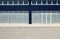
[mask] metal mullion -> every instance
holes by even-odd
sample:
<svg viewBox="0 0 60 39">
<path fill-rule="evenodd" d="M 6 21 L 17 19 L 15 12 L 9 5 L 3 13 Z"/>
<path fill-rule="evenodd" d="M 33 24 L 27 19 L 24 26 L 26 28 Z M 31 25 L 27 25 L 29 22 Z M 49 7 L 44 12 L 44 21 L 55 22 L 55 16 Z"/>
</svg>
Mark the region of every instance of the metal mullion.
<svg viewBox="0 0 60 39">
<path fill-rule="evenodd" d="M 37 2 L 36 0 L 36 4 L 37 6 Z"/>
<path fill-rule="evenodd" d="M 46 12 L 46 25 L 47 23 L 47 10 Z"/>
<path fill-rule="evenodd" d="M 3 2 L 2 0 L 2 4 L 3 6 Z"/>
<path fill-rule="evenodd" d="M 23 6 L 24 4 L 24 0 L 23 1 Z"/>
<path fill-rule="evenodd" d="M 8 12 L 8 24 L 9 22 L 9 10 Z"/>
<path fill-rule="evenodd" d="M 51 0 L 51 5 L 53 5 L 53 0 Z"/>
<path fill-rule="evenodd" d="M 14 1 L 12 1 L 12 5 L 14 5 Z"/>
<path fill-rule="evenodd" d="M 58 4 L 58 0 L 57 1 L 57 6 Z"/>
<path fill-rule="evenodd" d="M 43 10 L 42 12 L 42 16 L 41 14 L 42 18 L 41 20 L 42 22 L 43 25 Z"/>
<path fill-rule="evenodd" d="M 41 5 L 43 5 L 43 4 L 42 0 L 41 1 Z"/>
<path fill-rule="evenodd" d="M 50 25 L 52 22 L 52 11 L 50 11 Z"/>
</svg>

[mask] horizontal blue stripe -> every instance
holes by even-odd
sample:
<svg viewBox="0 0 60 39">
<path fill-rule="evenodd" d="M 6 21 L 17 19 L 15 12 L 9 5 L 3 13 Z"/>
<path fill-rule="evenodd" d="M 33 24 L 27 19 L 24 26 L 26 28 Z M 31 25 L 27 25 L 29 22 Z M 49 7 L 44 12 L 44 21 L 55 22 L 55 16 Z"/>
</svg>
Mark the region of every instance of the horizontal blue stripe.
<svg viewBox="0 0 60 39">
<path fill-rule="evenodd" d="M 32 6 L 26 5 L 0 5 L 0 11 L 29 11 L 42 10 L 60 10 L 60 5 L 30 5 Z"/>
</svg>

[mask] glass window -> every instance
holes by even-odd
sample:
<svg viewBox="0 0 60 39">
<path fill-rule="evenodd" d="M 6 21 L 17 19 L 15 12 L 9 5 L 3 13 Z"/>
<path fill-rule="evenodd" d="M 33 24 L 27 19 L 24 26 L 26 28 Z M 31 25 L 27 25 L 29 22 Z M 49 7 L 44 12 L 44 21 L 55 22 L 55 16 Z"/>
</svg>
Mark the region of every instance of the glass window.
<svg viewBox="0 0 60 39">
<path fill-rule="evenodd" d="M 16 13 L 12 12 L 10 12 L 9 15 L 9 23 L 18 23 L 18 13 L 14 12 Z"/>
<path fill-rule="evenodd" d="M 28 4 L 28 1 L 24 1 L 24 4 Z"/>
<path fill-rule="evenodd" d="M 14 1 L 14 4 L 17 4 L 17 1 Z"/>
<path fill-rule="evenodd" d="M 47 23 L 50 23 L 50 13 L 47 13 Z"/>
<path fill-rule="evenodd" d="M 20 12 L 18 16 L 19 16 L 18 20 L 19 18 L 19 23 L 29 23 L 29 17 L 28 12 L 24 13 L 26 12 L 22 13 Z"/>
<path fill-rule="evenodd" d="M 48 1 L 48 4 L 51 4 L 51 1 Z"/>
<path fill-rule="evenodd" d="M 32 12 L 32 23 L 41 23 L 42 15 L 41 13 L 36 12 Z"/>
<path fill-rule="evenodd" d="M 4 4 L 7 4 L 7 1 L 3 1 Z"/>
<path fill-rule="evenodd" d="M 37 1 L 37 4 L 41 4 L 41 1 Z"/>
<path fill-rule="evenodd" d="M 36 4 L 36 1 L 32 1 L 32 4 Z"/>
<path fill-rule="evenodd" d="M 46 4 L 46 1 L 42 1 L 43 4 Z"/>
<path fill-rule="evenodd" d="M 60 4 L 60 1 L 58 1 L 58 4 Z"/>
<path fill-rule="evenodd" d="M 60 13 L 57 13 L 56 15 L 57 19 L 57 23 L 60 23 Z"/>
<path fill-rule="evenodd" d="M 52 13 L 52 23 L 56 23 L 57 21 L 56 22 L 57 16 L 56 18 L 56 13 Z"/>
<path fill-rule="evenodd" d="M 12 4 L 12 1 L 9 1 L 9 4 Z"/>
<path fill-rule="evenodd" d="M 7 12 L 0 12 L 0 23 L 8 23 L 8 19 L 9 15 Z"/>
<path fill-rule="evenodd" d="M 2 1 L 0 1 L 0 4 L 2 4 Z"/>
<path fill-rule="evenodd" d="M 23 1 L 19 1 L 19 4 L 23 4 Z"/>
<path fill-rule="evenodd" d="M 54 1 L 53 0 L 53 4 L 56 4 L 58 2 Z"/>
</svg>

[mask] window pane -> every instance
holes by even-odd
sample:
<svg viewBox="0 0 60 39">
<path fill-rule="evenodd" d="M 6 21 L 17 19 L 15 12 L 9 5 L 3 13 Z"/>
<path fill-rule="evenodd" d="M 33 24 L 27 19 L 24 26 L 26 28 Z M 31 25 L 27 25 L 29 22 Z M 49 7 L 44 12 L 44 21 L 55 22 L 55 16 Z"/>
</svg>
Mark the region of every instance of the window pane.
<svg viewBox="0 0 60 39">
<path fill-rule="evenodd" d="M 19 23 L 29 23 L 29 16 L 27 12 L 25 13 L 19 13 Z"/>
<path fill-rule="evenodd" d="M 17 1 L 14 1 L 14 4 L 17 4 Z"/>
<path fill-rule="evenodd" d="M 50 23 L 50 13 L 47 13 L 47 23 Z"/>
<path fill-rule="evenodd" d="M 6 11 L 6 13 L 4 12 L 0 12 L 0 23 L 8 23 L 8 19 L 9 15 Z"/>
<path fill-rule="evenodd" d="M 41 1 L 37 1 L 37 4 L 41 4 Z"/>
<path fill-rule="evenodd" d="M 58 1 L 58 4 L 60 4 L 60 1 Z"/>
<path fill-rule="evenodd" d="M 46 4 L 46 1 L 42 1 L 43 4 Z"/>
<path fill-rule="evenodd" d="M 2 1 L 0 1 L 0 4 L 2 4 Z"/>
<path fill-rule="evenodd" d="M 51 1 L 48 1 L 48 4 L 51 4 Z"/>
<path fill-rule="evenodd" d="M 53 4 L 56 4 L 58 2 L 54 1 L 53 0 Z"/>
<path fill-rule="evenodd" d="M 42 16 L 41 18 L 41 16 L 42 14 L 37 12 L 33 13 L 35 12 L 32 12 L 32 23 L 41 23 Z"/>
<path fill-rule="evenodd" d="M 18 13 L 11 12 L 10 14 L 9 12 L 9 23 L 18 23 Z"/>
<path fill-rule="evenodd" d="M 12 1 L 9 1 L 9 4 L 12 4 Z"/>
<path fill-rule="evenodd" d="M 46 23 L 46 11 L 43 11 L 42 15 L 43 13 L 43 18 L 42 16 L 43 20 L 43 23 Z"/>
<path fill-rule="evenodd" d="M 56 19 L 58 19 L 56 17 L 56 13 L 52 13 L 52 23 L 56 23 Z"/>
<path fill-rule="evenodd" d="M 36 4 L 36 1 L 32 1 L 32 4 Z"/>
<path fill-rule="evenodd" d="M 4 4 L 7 4 L 7 1 L 3 1 Z"/>
<path fill-rule="evenodd" d="M 56 15 L 57 19 L 57 23 L 60 23 L 60 13 L 57 13 Z"/>
<path fill-rule="evenodd" d="M 24 4 L 28 4 L 28 1 L 24 1 Z"/>
<path fill-rule="evenodd" d="M 23 1 L 19 1 L 19 4 L 23 4 Z"/>
<path fill-rule="evenodd" d="M 28 19 L 29 15 L 28 17 L 28 12 L 25 13 L 24 11 L 18 12 L 20 11 L 15 11 L 17 12 L 14 11 L 12 12 L 10 12 L 9 15 L 9 23 L 28 23 L 29 21 L 29 17 Z M 23 14 L 23 12 L 24 12 L 24 13 Z"/>
</svg>

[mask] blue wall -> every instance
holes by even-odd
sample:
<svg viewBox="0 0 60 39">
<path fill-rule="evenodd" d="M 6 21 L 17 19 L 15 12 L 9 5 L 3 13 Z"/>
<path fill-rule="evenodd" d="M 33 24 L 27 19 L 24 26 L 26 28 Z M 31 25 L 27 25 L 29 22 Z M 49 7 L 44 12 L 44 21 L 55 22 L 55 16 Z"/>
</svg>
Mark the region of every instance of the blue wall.
<svg viewBox="0 0 60 39">
<path fill-rule="evenodd" d="M 0 5 L 0 11 L 33 11 L 38 10 L 36 11 L 41 10 L 60 10 L 60 5 L 30 5 L 32 6 L 26 5 Z"/>
</svg>

